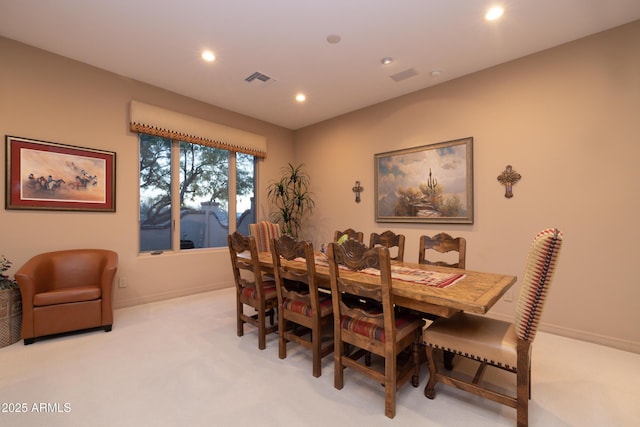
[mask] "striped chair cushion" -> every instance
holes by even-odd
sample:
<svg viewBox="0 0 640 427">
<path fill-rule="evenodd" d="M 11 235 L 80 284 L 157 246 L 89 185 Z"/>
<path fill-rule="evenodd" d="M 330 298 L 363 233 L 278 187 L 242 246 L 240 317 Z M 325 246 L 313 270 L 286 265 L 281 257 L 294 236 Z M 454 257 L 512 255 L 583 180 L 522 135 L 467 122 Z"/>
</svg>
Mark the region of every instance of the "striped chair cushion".
<svg viewBox="0 0 640 427">
<path fill-rule="evenodd" d="M 279 225 L 277 224 L 265 221 L 249 225 L 250 236 L 251 234 L 254 238 L 255 236 L 257 248 L 259 252 L 265 252 L 270 251 L 270 242 L 272 238 L 277 238 L 281 237 L 281 233 Z"/>
<path fill-rule="evenodd" d="M 356 318 L 342 315 L 341 320 L 341 327 L 344 329 L 369 338 L 384 342 L 386 341 L 385 332 L 384 328 L 361 318 Z M 395 321 L 396 333 L 396 337 L 399 338 L 404 336 L 416 328 L 416 325 L 420 325 L 421 321 L 418 317 L 411 315 L 396 315 Z"/>
<path fill-rule="evenodd" d="M 521 291 L 516 310 L 515 326 L 516 334 L 520 339 L 532 342 L 535 336 L 542 311 L 555 270 L 559 253 L 562 245 L 563 235 L 558 229 L 547 229 L 540 232 L 534 239 L 530 249 L 522 283 Z"/>
<path fill-rule="evenodd" d="M 277 298 L 276 285 L 274 281 L 264 281 L 263 284 L 264 291 L 266 300 Z M 242 287 L 242 295 L 248 298 L 254 299 L 258 299 L 258 293 L 256 288 L 252 286 Z"/>
<path fill-rule="evenodd" d="M 301 314 L 308 317 L 312 317 L 313 313 L 312 308 L 309 302 L 297 300 L 285 299 L 283 303 L 283 308 L 287 310 Z M 332 313 L 332 302 L 331 298 L 325 298 L 319 300 L 320 306 L 320 316 L 323 317 Z"/>
</svg>

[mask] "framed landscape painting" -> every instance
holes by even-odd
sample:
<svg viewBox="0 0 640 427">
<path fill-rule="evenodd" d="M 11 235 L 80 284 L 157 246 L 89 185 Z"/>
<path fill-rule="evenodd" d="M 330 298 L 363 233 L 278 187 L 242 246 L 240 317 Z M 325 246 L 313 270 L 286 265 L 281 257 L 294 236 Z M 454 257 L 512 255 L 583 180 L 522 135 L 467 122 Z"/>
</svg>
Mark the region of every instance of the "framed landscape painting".
<svg viewBox="0 0 640 427">
<path fill-rule="evenodd" d="M 375 154 L 375 216 L 377 222 L 455 223 L 473 224 L 473 137 L 466 138 L 406 149 Z"/>
<path fill-rule="evenodd" d="M 96 149 L 78 147 L 51 142 L 41 141 L 6 135 L 6 209 L 74 210 L 79 211 L 92 211 L 115 212 L 115 153 Z"/>
</svg>

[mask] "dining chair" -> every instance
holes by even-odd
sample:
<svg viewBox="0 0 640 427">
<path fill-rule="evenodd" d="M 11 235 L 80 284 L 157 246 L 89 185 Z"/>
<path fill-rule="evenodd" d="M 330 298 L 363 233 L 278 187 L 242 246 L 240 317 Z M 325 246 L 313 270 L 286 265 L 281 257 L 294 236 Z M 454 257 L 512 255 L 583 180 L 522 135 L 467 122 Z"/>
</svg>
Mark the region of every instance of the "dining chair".
<svg viewBox="0 0 640 427">
<path fill-rule="evenodd" d="M 343 231 L 336 230 L 334 234 L 334 241 L 339 241 L 340 237 L 346 234 L 350 239 L 354 239 L 360 242 L 363 242 L 364 237 L 364 233 L 362 232 L 358 232 L 351 228 L 347 228 L 349 229 L 347 229 Z"/>
<path fill-rule="evenodd" d="M 405 240 L 405 236 L 401 234 L 397 234 L 391 231 L 392 230 L 388 230 L 380 234 L 374 232 L 370 234 L 370 238 L 369 249 L 379 245 L 390 249 L 395 248 L 397 249 L 396 256 L 391 258 L 392 260 L 403 261 L 404 253 Z"/>
<path fill-rule="evenodd" d="M 466 261 L 466 240 L 462 237 L 455 238 L 448 234 L 443 232 L 432 237 L 426 235 L 420 236 L 419 247 L 419 253 L 418 262 L 424 264 L 442 266 L 465 269 Z M 449 252 L 458 252 L 457 262 L 451 263 L 444 260 L 433 261 L 427 258 L 427 253 L 436 252 L 440 254 L 445 254 Z"/>
<path fill-rule="evenodd" d="M 328 255 L 334 319 L 334 385 L 336 389 L 342 389 L 344 384 L 344 369 L 348 368 L 365 375 L 384 385 L 385 395 L 385 415 L 390 418 L 394 418 L 396 411 L 396 389 L 410 379 L 414 387 L 418 387 L 419 377 L 419 356 L 418 349 L 423 321 L 419 317 L 409 313 L 402 315 L 396 314 L 391 282 L 390 256 L 388 248 L 380 247 L 370 249 L 358 241 L 349 239 L 340 245 L 334 242 L 329 244 Z M 372 276 L 370 284 L 349 280 L 349 274 L 366 268 L 371 268 L 379 271 L 379 276 Z M 368 353 L 381 357 L 384 364 L 383 369 L 376 363 L 367 364 L 366 357 Z M 361 305 L 358 301 L 364 298 L 367 302 Z"/>
<path fill-rule="evenodd" d="M 256 246 L 256 239 L 252 236 L 244 236 L 237 231 L 228 236 L 228 245 L 236 288 L 237 335 L 241 337 L 244 333 L 244 324 L 248 323 L 258 328 L 258 346 L 260 350 L 266 349 L 266 334 L 277 332 L 277 325 L 274 325 L 274 311 L 278 303 L 276 285 L 273 279 L 264 277 L 259 264 L 258 253 Z M 251 315 L 244 314 L 244 305 L 252 307 L 257 313 Z M 270 319 L 270 326 L 266 327 L 266 318 L 268 314 Z M 240 253 L 248 253 L 249 258 L 240 257 Z"/>
<path fill-rule="evenodd" d="M 424 392 L 428 399 L 435 399 L 435 385 L 440 382 L 517 409 L 517 426 L 528 426 L 528 401 L 531 397 L 531 348 L 556 267 L 564 235 L 557 229 L 546 229 L 537 234 L 530 248 L 524 273 L 522 286 L 516 309 L 515 322 L 511 323 L 478 315 L 461 312 L 449 318 L 438 319 L 424 330 L 423 339 L 425 344 L 430 376 Z M 435 348 L 450 351 L 461 356 L 480 362 L 477 372 L 471 382 L 439 371 L 433 357 Z M 516 374 L 516 387 L 515 396 L 491 387 L 487 384 L 481 384 L 482 376 L 487 366 L 492 366 Z"/>
<path fill-rule="evenodd" d="M 333 351 L 333 336 L 331 332 L 333 319 L 331 295 L 326 292 L 319 292 L 316 277 L 314 253 L 312 243 L 307 241 L 296 241 L 289 236 L 284 235 L 277 239 L 272 239 L 272 254 L 278 301 L 277 311 L 278 313 L 279 359 L 287 358 L 287 342 L 294 342 L 312 351 L 312 372 L 314 377 L 321 377 L 321 359 Z M 290 260 L 298 259 L 304 261 L 306 265 L 306 272 L 297 272 L 289 269 L 281 263 L 281 259 Z M 295 287 L 287 287 L 287 281 L 295 283 Z M 328 332 L 327 336 L 322 334 Z"/>
<path fill-rule="evenodd" d="M 262 221 L 257 223 L 249 224 L 249 234 L 255 238 L 258 252 L 270 252 L 270 247 L 271 239 L 280 237 L 282 233 L 279 224 L 266 221 Z"/>
</svg>

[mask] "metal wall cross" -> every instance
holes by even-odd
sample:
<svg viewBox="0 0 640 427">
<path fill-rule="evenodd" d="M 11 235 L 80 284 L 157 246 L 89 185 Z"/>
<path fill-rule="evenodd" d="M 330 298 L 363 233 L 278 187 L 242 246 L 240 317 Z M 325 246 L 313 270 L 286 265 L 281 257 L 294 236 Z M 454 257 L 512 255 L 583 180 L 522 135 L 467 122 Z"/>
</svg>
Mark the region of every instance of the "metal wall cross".
<svg viewBox="0 0 640 427">
<path fill-rule="evenodd" d="M 360 203 L 361 199 L 360 194 L 364 189 L 360 184 L 360 181 L 356 181 L 355 184 L 355 185 L 352 189 L 353 192 L 356 193 L 355 199 L 356 203 Z"/>
<path fill-rule="evenodd" d="M 497 177 L 498 181 L 506 187 L 505 196 L 507 198 L 512 198 L 513 196 L 512 189 L 512 185 L 516 183 L 521 179 L 521 175 L 512 169 L 512 165 L 507 165 L 505 170 Z"/>
</svg>

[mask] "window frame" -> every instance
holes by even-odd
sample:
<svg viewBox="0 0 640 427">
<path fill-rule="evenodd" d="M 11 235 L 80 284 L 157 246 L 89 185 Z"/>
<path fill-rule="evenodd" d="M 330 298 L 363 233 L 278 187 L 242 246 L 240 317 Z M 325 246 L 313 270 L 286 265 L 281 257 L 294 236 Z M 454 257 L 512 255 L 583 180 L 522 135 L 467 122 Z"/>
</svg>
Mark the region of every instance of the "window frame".
<svg viewBox="0 0 640 427">
<path fill-rule="evenodd" d="M 181 208 L 179 200 L 180 188 L 180 143 L 203 145 L 196 142 L 184 141 L 166 136 L 162 138 L 170 140 L 171 156 L 171 182 L 170 186 L 171 210 L 170 228 L 171 248 L 154 250 L 141 250 L 141 221 L 140 217 L 141 205 L 141 194 L 139 189 L 138 194 L 138 254 L 153 254 L 157 252 L 161 253 L 167 251 L 175 253 L 183 253 L 195 250 L 212 250 L 225 248 L 225 245 L 188 249 L 182 249 L 180 244 L 181 230 L 180 220 Z M 259 157 L 253 154 L 219 147 L 209 147 L 223 150 L 227 152 L 228 170 L 228 188 L 227 233 L 233 233 L 237 228 L 237 153 L 253 156 L 253 188 L 254 200 L 253 207 L 255 216 L 255 202 L 257 198 Z M 144 132 L 139 132 L 138 139 L 138 181 L 140 179 L 141 134 L 152 135 Z"/>
</svg>

